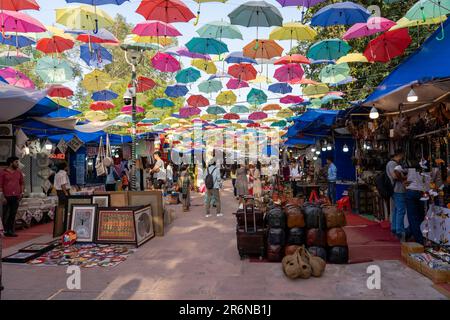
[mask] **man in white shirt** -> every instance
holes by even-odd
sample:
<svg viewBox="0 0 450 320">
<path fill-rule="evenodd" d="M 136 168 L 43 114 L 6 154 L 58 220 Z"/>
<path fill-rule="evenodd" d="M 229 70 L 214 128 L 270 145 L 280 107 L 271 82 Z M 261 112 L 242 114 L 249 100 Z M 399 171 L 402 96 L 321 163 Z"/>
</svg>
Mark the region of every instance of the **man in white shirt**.
<svg viewBox="0 0 450 320">
<path fill-rule="evenodd" d="M 55 227 L 54 236 L 58 236 L 62 234 L 65 230 L 65 222 L 67 226 L 67 224 L 64 220 L 68 218 L 69 213 L 63 214 L 67 204 L 67 197 L 70 196 L 70 187 L 71 189 L 70 181 L 68 176 L 68 172 L 69 168 L 67 162 L 62 163 L 58 164 L 58 171 L 55 177 L 54 186 L 57 193 L 58 199 L 58 212 L 55 218 Z"/>
<path fill-rule="evenodd" d="M 293 161 L 294 162 L 291 162 L 290 170 L 290 174 L 291 186 L 293 191 L 293 195 L 295 198 L 298 192 L 297 183 L 297 181 L 300 179 L 299 166 L 297 162 Z"/>
<path fill-rule="evenodd" d="M 150 171 L 150 172 L 154 174 L 154 185 L 155 189 L 162 189 L 165 183 L 166 179 L 166 172 L 164 167 L 164 163 L 161 158 L 161 154 L 159 151 L 155 151 L 153 155 L 156 162 L 154 166 Z"/>
</svg>

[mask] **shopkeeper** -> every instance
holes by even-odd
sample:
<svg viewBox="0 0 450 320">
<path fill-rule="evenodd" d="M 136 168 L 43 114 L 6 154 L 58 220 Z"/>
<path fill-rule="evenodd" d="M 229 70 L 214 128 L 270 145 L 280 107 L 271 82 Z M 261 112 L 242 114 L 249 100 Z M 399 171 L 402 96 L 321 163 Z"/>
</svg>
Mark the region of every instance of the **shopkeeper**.
<svg viewBox="0 0 450 320">
<path fill-rule="evenodd" d="M 63 208 L 66 206 L 67 198 L 70 194 L 70 187 L 71 189 L 70 180 L 68 174 L 69 167 L 67 163 L 63 162 L 58 164 L 58 171 L 56 175 L 55 176 L 54 186 L 57 193 L 58 199 L 58 206 L 62 207 Z"/>
</svg>

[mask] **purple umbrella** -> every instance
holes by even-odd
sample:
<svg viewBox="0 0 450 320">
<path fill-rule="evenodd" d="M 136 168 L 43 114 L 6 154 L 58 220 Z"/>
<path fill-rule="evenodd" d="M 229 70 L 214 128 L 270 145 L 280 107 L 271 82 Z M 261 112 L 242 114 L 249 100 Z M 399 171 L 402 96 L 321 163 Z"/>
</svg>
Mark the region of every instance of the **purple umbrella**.
<svg viewBox="0 0 450 320">
<path fill-rule="evenodd" d="M 195 107 L 184 107 L 179 110 L 180 117 L 184 118 L 188 118 L 192 116 L 198 115 L 202 112 L 201 111 L 199 108 Z"/>
<path fill-rule="evenodd" d="M 187 57 L 189 58 L 198 59 L 211 60 L 210 56 L 209 55 L 205 55 L 203 54 L 190 52 L 187 48 L 183 47 L 175 51 L 181 56 Z"/>
<path fill-rule="evenodd" d="M 228 81 L 226 85 L 228 89 L 238 89 L 246 87 L 250 87 L 249 86 L 247 82 L 242 80 L 236 79 L 233 78 Z"/>
<path fill-rule="evenodd" d="M 277 0 L 277 1 L 282 7 L 295 6 L 300 6 L 308 8 L 312 7 L 320 3 L 326 1 L 324 0 Z"/>
<path fill-rule="evenodd" d="M 343 37 L 344 40 L 348 40 L 356 38 L 360 38 L 372 35 L 377 33 L 386 31 L 393 27 L 396 23 L 388 19 L 380 17 L 373 17 L 368 19 L 368 21 L 364 23 L 357 23 L 347 30 Z"/>
<path fill-rule="evenodd" d="M 267 118 L 267 113 L 259 111 L 255 112 L 254 112 L 249 115 L 248 119 L 251 120 L 262 120 L 266 118 Z"/>
</svg>

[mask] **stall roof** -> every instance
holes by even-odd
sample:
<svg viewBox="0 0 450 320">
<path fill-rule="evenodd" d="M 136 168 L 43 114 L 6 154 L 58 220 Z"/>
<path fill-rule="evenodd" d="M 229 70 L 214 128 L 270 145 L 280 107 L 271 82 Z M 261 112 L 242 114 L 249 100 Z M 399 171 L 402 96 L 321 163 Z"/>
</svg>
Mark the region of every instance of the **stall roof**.
<svg viewBox="0 0 450 320">
<path fill-rule="evenodd" d="M 294 123 L 288 130 L 287 134 L 284 136 L 289 138 L 294 137 L 298 137 L 299 134 L 307 134 L 311 136 L 321 136 L 328 135 L 331 127 L 335 122 L 338 116 L 341 111 L 339 110 L 312 109 L 308 109 L 306 112 L 299 116 L 290 118 Z"/>
<path fill-rule="evenodd" d="M 422 104 L 431 102 L 443 94 L 450 88 L 448 84 L 444 86 L 440 80 L 450 78 L 450 65 L 447 60 L 450 56 L 450 17 L 443 24 L 445 37 L 440 40 L 443 31 L 439 28 L 413 53 L 396 68 L 384 79 L 373 93 L 366 98 L 362 105 L 377 107 L 382 110 L 393 111 L 397 111 L 400 104 L 404 104 L 405 107 L 410 108 Z M 406 98 L 411 86 L 416 83 L 427 83 L 423 90 L 417 91 L 419 97 L 419 101 L 413 105 L 406 103 Z M 439 87 L 433 88 L 435 83 L 439 83 Z"/>
<path fill-rule="evenodd" d="M 288 146 L 305 145 L 309 145 L 314 144 L 316 143 L 316 139 L 313 137 L 305 137 L 301 138 L 291 137 L 284 142 L 284 145 Z"/>
</svg>

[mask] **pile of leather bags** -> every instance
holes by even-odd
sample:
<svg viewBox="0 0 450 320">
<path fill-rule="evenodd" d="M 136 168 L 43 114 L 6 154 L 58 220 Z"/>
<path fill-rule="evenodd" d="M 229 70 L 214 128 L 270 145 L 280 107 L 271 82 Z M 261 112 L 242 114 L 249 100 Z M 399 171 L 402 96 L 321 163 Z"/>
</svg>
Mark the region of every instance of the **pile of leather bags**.
<svg viewBox="0 0 450 320">
<path fill-rule="evenodd" d="M 295 250 L 293 254 L 285 256 L 282 261 L 283 270 L 286 276 L 292 279 L 300 278 L 305 279 L 312 277 L 310 276 L 318 277 L 322 276 L 326 266 L 326 262 L 322 258 L 315 256 L 311 255 L 306 248 L 303 246 Z"/>
</svg>

